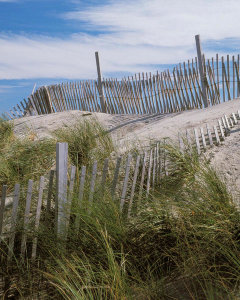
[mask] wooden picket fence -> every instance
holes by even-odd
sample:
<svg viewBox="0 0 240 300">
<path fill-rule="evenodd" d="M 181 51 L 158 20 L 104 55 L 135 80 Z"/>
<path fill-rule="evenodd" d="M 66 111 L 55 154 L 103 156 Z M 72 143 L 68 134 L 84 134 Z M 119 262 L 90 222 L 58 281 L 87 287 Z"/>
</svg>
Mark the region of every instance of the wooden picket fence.
<svg viewBox="0 0 240 300">
<path fill-rule="evenodd" d="M 203 56 L 203 75 L 200 77 L 200 66 L 197 58 L 179 64 L 170 70 L 154 74 L 148 73 L 141 73 L 126 77 L 120 80 L 112 78 L 108 79 L 79 81 L 39 87 L 32 95 L 15 106 L 9 112 L 5 113 L 6 118 L 11 119 L 19 118 L 28 115 L 38 115 L 71 110 L 77 110 L 95 112 L 104 112 L 114 114 L 140 114 L 169 113 L 215 105 L 239 97 L 240 93 L 240 76 L 239 72 L 240 62 L 240 55 L 230 57 L 228 54 L 225 60 L 217 54 L 215 58 L 207 59 Z M 207 98 L 207 103 L 204 102 L 202 84 Z"/>
<path fill-rule="evenodd" d="M 171 174 L 174 169 L 165 146 L 166 140 L 157 142 L 142 153 L 130 153 L 123 157 L 119 157 L 114 160 L 109 158 L 102 162 L 95 161 L 91 166 L 82 166 L 79 175 L 75 166 L 69 168 L 67 159 L 68 155 L 68 145 L 64 143 L 58 143 L 56 149 L 56 170 L 51 170 L 47 177 L 40 177 L 39 184 L 29 180 L 27 189 L 16 184 L 12 195 L 13 201 L 11 209 L 6 207 L 7 191 L 6 184 L 2 189 L 0 207 L 0 245 L 6 249 L 6 255 L 10 261 L 16 253 L 23 259 L 26 255 L 34 260 L 37 256 L 38 234 L 41 223 L 47 224 L 48 229 L 52 226 L 53 232 L 60 238 L 67 238 L 69 226 L 78 232 L 81 225 L 79 214 L 75 213 L 72 207 L 74 202 L 78 212 L 85 209 L 89 215 L 96 202 L 103 198 L 104 193 L 118 206 L 119 212 L 128 218 L 137 213 L 142 201 L 147 201 L 154 190 L 161 182 L 163 177 Z M 199 155 L 211 147 L 220 145 L 230 133 L 233 127 L 239 123 L 240 117 L 240 109 L 229 116 L 223 115 L 212 128 L 207 123 L 205 128 L 193 128 L 184 132 L 180 132 L 178 137 L 180 150 L 184 153 L 190 148 L 195 149 Z"/>
</svg>

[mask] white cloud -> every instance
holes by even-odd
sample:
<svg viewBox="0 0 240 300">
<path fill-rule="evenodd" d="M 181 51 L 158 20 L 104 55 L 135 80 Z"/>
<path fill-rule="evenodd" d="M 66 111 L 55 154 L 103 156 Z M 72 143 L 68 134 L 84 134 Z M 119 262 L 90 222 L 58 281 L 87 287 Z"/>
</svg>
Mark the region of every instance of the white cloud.
<svg viewBox="0 0 240 300">
<path fill-rule="evenodd" d="M 127 72 L 152 71 L 156 69 L 151 65 L 177 63 L 196 56 L 194 36 L 199 33 L 204 41 L 216 41 L 233 38 L 225 43 L 229 46 L 230 41 L 234 47 L 240 36 L 239 26 L 237 21 L 240 9 L 240 0 L 234 0 L 201 0 L 197 1 L 189 0 L 143 0 L 135 1 L 129 0 L 115 1 L 83 10 L 79 9 L 65 14 L 64 19 L 80 21 L 79 33 L 84 23 L 86 28 L 97 31 L 99 34 L 78 34 L 71 36 L 64 40 L 46 37 L 8 36 L 0 36 L 0 78 L 10 79 L 15 78 L 28 78 L 45 77 L 54 78 L 58 77 L 73 78 L 96 78 L 96 71 L 94 53 L 97 49 L 100 53 L 101 66 L 103 73 L 116 72 Z M 209 56 L 216 54 L 214 49 L 205 53 Z M 232 55 L 239 49 L 232 49 Z"/>
<path fill-rule="evenodd" d="M 94 7 L 84 11 L 78 11 L 66 13 L 65 18 L 86 21 L 88 25 L 92 25 L 95 28 L 105 29 L 114 32 L 121 33 L 121 37 L 126 37 L 125 42 L 132 44 L 141 44 L 141 43 L 158 46 L 180 46 L 191 45 L 193 42 L 193 36 L 199 32 L 203 35 L 204 39 L 222 39 L 228 37 L 240 37 L 239 25 L 237 23 L 240 7 L 240 2 L 237 0 L 201 0 L 197 1 L 191 0 L 151 0 L 125 1 L 112 1 L 108 4 L 104 6 Z"/>
</svg>

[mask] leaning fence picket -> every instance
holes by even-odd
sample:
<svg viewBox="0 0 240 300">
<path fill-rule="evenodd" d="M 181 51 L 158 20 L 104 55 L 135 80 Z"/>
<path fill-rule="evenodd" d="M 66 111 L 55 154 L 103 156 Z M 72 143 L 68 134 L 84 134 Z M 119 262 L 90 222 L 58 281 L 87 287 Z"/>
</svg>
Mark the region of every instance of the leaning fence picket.
<svg viewBox="0 0 240 300">
<path fill-rule="evenodd" d="M 37 206 L 36 214 L 35 227 L 35 234 L 39 233 L 38 232 L 40 222 L 40 218 L 42 205 L 43 192 L 44 186 L 44 177 L 42 176 L 40 177 L 39 188 L 39 192 Z M 35 236 L 33 240 L 32 249 L 32 259 L 34 260 L 36 258 L 37 242 L 37 236 Z"/>
<path fill-rule="evenodd" d="M 196 128 L 194 128 L 195 139 L 197 150 L 198 155 L 202 154 L 201 153 L 200 144 L 199 139 L 198 132 Z"/>
<path fill-rule="evenodd" d="M 234 119 L 234 124 L 237 125 L 238 123 L 235 113 L 232 113 L 233 121 Z"/>
<path fill-rule="evenodd" d="M 225 138 L 224 131 L 221 123 L 221 119 L 218 119 L 218 122 L 221 135 L 222 140 L 226 139 Z"/>
<path fill-rule="evenodd" d="M 227 131 L 227 126 L 225 120 L 224 116 L 223 118 L 222 116 L 221 118 L 223 125 L 225 131 Z"/>
<path fill-rule="evenodd" d="M 142 169 L 141 178 L 139 191 L 139 195 L 138 199 L 141 200 L 143 190 L 143 186 L 145 177 L 146 164 L 147 158 L 147 152 L 144 153 L 143 162 Z"/>
<path fill-rule="evenodd" d="M 230 125 L 228 119 L 226 115 L 224 115 L 224 117 L 226 124 L 227 129 L 230 130 Z"/>
<path fill-rule="evenodd" d="M 88 212 L 90 212 L 91 211 L 93 199 L 95 186 L 97 171 L 97 161 L 94 161 L 92 171 L 91 181 L 90 183 L 89 200 L 89 205 Z"/>
<path fill-rule="evenodd" d="M 149 195 L 150 187 L 151 177 L 152 161 L 152 149 L 150 150 L 149 161 L 148 171 L 147 180 L 147 191 L 146 189 L 147 195 Z"/>
<path fill-rule="evenodd" d="M 132 155 L 130 154 L 128 154 L 126 162 L 125 175 L 123 185 L 121 196 L 120 205 L 120 210 L 122 211 L 125 201 L 125 199 L 127 191 L 128 182 L 130 170 L 131 165 Z"/>
<path fill-rule="evenodd" d="M 154 147 L 153 154 L 153 165 L 152 180 L 152 189 L 154 189 L 155 185 L 156 169 L 156 160 L 157 152 L 156 154 L 157 147 Z"/>
<path fill-rule="evenodd" d="M 240 110 L 238 110 L 237 113 L 238 117 L 236 118 L 240 119 Z"/>
<path fill-rule="evenodd" d="M 207 147 L 206 144 L 205 136 L 203 128 L 201 127 L 200 129 L 202 141 L 204 151 L 205 150 L 206 150 Z"/>
<path fill-rule="evenodd" d="M 24 215 L 23 233 L 22 237 L 21 246 L 21 255 L 23 258 L 26 249 L 27 231 L 29 222 L 30 214 L 31 203 L 32 197 L 33 184 L 33 180 L 29 180 L 28 183 L 27 193 L 26 202 L 25 210 Z"/>
<path fill-rule="evenodd" d="M 133 179 L 131 192 L 129 204 L 128 211 L 128 218 L 130 217 L 133 201 L 135 190 L 137 179 L 139 171 L 140 159 L 141 158 L 139 154 L 136 159 L 136 163 L 135 168 Z"/>
<path fill-rule="evenodd" d="M 218 133 L 217 128 L 214 124 L 214 131 L 216 140 L 216 144 L 219 145 L 220 143 L 220 139 Z"/>
<path fill-rule="evenodd" d="M 209 125 L 210 124 L 206 124 L 207 131 L 210 147 L 214 146 L 213 145 L 213 142 L 212 135 Z"/>
</svg>

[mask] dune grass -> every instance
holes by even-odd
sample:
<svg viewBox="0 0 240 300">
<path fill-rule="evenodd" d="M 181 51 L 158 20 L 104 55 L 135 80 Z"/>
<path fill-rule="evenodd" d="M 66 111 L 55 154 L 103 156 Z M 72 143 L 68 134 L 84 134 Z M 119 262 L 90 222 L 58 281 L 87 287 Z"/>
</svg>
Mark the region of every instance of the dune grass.
<svg viewBox="0 0 240 300">
<path fill-rule="evenodd" d="M 55 298 L 60 299 L 182 299 L 210 300 L 215 299 L 238 299 L 240 276 L 240 224 L 240 215 L 233 202 L 232 197 L 224 181 L 209 164 L 207 160 L 198 158 L 195 152 L 189 151 L 182 153 L 174 146 L 167 144 L 165 148 L 171 164 L 173 168 L 169 175 L 162 178 L 161 183 L 150 196 L 147 201 L 142 198 L 140 210 L 128 220 L 119 212 L 119 204 L 111 197 L 111 193 L 107 189 L 103 196 L 100 186 L 94 197 L 94 203 L 90 213 L 83 204 L 81 209 L 74 207 L 73 212 L 80 220 L 80 228 L 76 234 L 73 217 L 67 242 L 57 241 L 54 232 L 49 223 L 43 224 L 39 234 L 39 259 L 34 263 L 30 261 L 22 262 L 16 257 L 16 263 L 1 268 L 6 278 L 10 278 L 17 273 L 18 280 L 9 284 L 22 299 L 33 299 L 39 293 L 43 299 Z"/>
<path fill-rule="evenodd" d="M 93 120 L 85 120 L 77 122 L 72 126 L 68 126 L 57 130 L 54 133 L 58 142 L 67 142 L 69 149 L 69 156 L 72 164 L 79 168 L 83 165 L 87 166 L 91 164 L 95 159 L 101 163 L 105 158 L 109 158 L 114 149 L 114 147 L 110 136 L 96 120 L 92 119 Z"/>
<path fill-rule="evenodd" d="M 35 141 L 32 138 L 31 134 L 28 136 L 21 139 L 15 136 L 13 130 L 13 123 L 0 120 L 0 137 L 1 141 L 0 158 L 0 185 L 7 184 L 10 190 L 11 190 L 14 184 L 18 182 L 24 184 L 26 184 L 29 179 L 37 180 L 39 177 L 50 169 L 54 162 L 55 156 L 55 141 L 48 139 L 40 141 L 42 142 Z"/>
<path fill-rule="evenodd" d="M 67 142 L 69 146 L 69 162 L 79 168 L 84 164 L 87 165 L 91 165 L 94 160 L 104 161 L 102 159 L 109 157 L 114 148 L 111 139 L 97 121 L 77 121 L 75 125 L 70 127 L 65 127 L 64 129 L 60 129 L 53 133 L 53 138 L 47 138 L 40 140 L 35 139 L 34 133 L 30 132 L 28 133 L 30 134 L 21 138 L 15 136 L 13 130 L 13 123 L 8 121 L 0 120 L 0 185 L 7 184 L 10 192 L 16 182 L 25 185 L 29 179 L 38 180 L 40 176 L 47 174 L 50 169 L 54 167 L 55 161 L 56 142 Z"/>
</svg>

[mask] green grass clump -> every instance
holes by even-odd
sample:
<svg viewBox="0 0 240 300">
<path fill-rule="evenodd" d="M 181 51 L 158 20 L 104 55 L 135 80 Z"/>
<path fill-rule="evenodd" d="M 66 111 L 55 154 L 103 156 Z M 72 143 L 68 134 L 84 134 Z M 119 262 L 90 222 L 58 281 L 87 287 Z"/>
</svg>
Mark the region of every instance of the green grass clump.
<svg viewBox="0 0 240 300">
<path fill-rule="evenodd" d="M 109 158 L 114 149 L 113 144 L 111 138 L 105 131 L 101 125 L 95 120 L 80 120 L 73 125 L 74 126 L 69 126 L 56 130 L 55 134 L 57 141 L 62 142 L 67 142 L 69 149 L 69 154 L 72 164 L 79 168 L 83 165 L 88 166 L 95 160 L 102 162 L 105 158 Z"/>
<path fill-rule="evenodd" d="M 51 168 L 55 162 L 55 141 L 53 140 L 47 139 L 39 141 L 35 141 L 32 135 L 22 138 L 18 138 L 14 135 L 12 122 L 2 121 L 0 123 L 1 148 L 0 150 L 0 185 L 7 184 L 10 189 L 12 189 L 15 183 L 20 183 L 25 185 L 29 179 L 38 180 L 40 176 L 46 174 Z"/>
<path fill-rule="evenodd" d="M 0 144 L 1 148 L 2 148 L 12 140 L 14 136 L 13 131 L 13 123 L 9 121 L 10 122 L 5 121 L 5 120 L 0 118 Z"/>
<path fill-rule="evenodd" d="M 101 246 L 105 254 L 98 263 L 93 263 L 92 259 L 84 253 L 77 254 L 73 254 L 69 257 L 64 257 L 56 260 L 56 268 L 49 268 L 50 273 L 45 273 L 46 276 L 57 289 L 64 299 L 110 299 L 126 299 L 126 294 L 128 294 L 126 267 L 126 259 L 124 255 L 113 250 L 108 232 L 101 229 L 99 232 L 98 243 L 98 247 L 94 255 L 98 256 L 99 246 Z"/>
<path fill-rule="evenodd" d="M 77 122 L 72 126 L 57 130 L 54 134 L 54 138 L 36 140 L 34 133 L 30 131 L 28 136 L 21 138 L 15 137 L 13 130 L 13 123 L 4 120 L 0 120 L 0 143 L 1 147 L 0 152 L 0 185 L 7 184 L 11 191 L 15 183 L 19 183 L 25 185 L 29 179 L 38 180 L 41 175 L 46 175 L 51 168 L 55 165 L 56 142 L 67 142 L 69 147 L 69 163 L 73 164 L 79 169 L 83 165 L 90 166 L 95 159 L 102 163 L 103 159 L 109 157 L 114 149 L 110 136 L 106 134 L 100 124 L 96 121 L 90 121 L 86 120 Z"/>
</svg>

